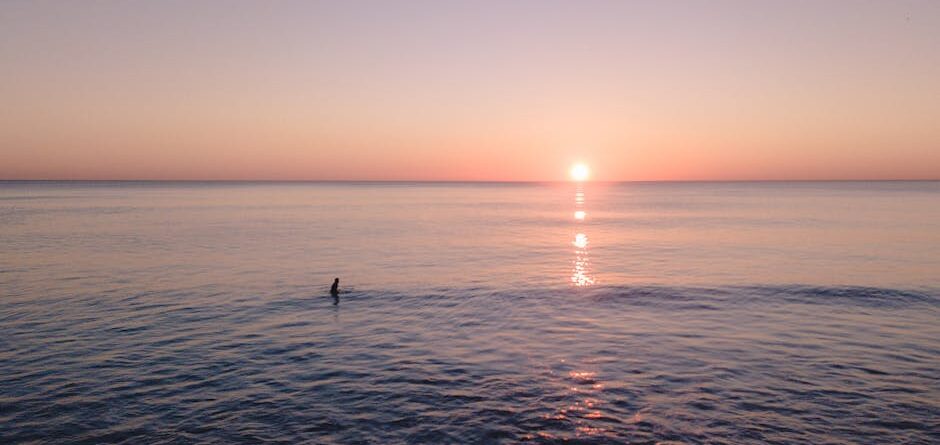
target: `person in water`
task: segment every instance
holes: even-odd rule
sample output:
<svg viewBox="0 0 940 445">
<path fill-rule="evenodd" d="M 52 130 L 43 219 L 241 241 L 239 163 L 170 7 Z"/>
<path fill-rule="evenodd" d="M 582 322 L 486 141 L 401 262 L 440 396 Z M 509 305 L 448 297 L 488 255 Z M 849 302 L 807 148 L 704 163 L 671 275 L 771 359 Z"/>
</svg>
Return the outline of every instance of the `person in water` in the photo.
<svg viewBox="0 0 940 445">
<path fill-rule="evenodd" d="M 339 278 L 335 278 L 330 290 L 330 294 L 334 297 L 334 304 L 337 304 L 339 300 L 339 292 L 338 288 L 339 282 Z"/>
</svg>

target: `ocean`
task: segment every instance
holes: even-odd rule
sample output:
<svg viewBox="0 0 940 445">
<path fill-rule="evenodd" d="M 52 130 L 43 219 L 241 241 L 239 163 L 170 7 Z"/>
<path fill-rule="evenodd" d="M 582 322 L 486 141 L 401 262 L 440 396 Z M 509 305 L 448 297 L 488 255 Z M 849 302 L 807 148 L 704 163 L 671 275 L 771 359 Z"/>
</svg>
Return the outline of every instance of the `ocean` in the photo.
<svg viewBox="0 0 940 445">
<path fill-rule="evenodd" d="M 513 443 L 576 444 L 923 444 L 940 443 L 940 182 L 528 183 L 278 182 L 104 182 L 0 181 L 0 443 L 60 443 L 509 444 Z M 341 280 L 338 300 L 327 292 L 335 277 Z"/>
</svg>

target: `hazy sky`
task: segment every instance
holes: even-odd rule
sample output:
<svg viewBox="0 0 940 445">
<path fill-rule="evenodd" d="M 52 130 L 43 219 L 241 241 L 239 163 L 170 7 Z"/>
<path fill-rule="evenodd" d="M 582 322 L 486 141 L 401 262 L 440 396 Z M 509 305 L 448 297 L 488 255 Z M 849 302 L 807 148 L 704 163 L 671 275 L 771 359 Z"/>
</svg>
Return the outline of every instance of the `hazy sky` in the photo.
<svg viewBox="0 0 940 445">
<path fill-rule="evenodd" d="M 153 179 L 363 179 L 564 180 L 572 162 L 590 164 L 597 180 L 940 178 L 940 1 L 564 1 L 253 1 L 5 1 L 0 2 L 0 178 Z"/>
</svg>

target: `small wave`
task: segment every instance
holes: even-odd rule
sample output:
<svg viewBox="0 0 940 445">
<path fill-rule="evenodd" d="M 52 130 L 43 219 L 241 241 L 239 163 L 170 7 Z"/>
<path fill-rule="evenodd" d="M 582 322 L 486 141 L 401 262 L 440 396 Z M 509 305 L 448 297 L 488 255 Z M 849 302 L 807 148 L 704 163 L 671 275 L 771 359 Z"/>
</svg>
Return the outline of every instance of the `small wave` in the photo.
<svg viewBox="0 0 940 445">
<path fill-rule="evenodd" d="M 615 301 L 632 305 L 682 305 L 684 309 L 718 310 L 725 304 L 794 303 L 836 305 L 855 305 L 877 307 L 904 307 L 921 305 L 940 306 L 940 290 L 925 291 L 855 286 L 768 285 L 701 287 L 648 285 L 628 286 L 595 286 L 588 290 L 567 288 L 534 288 L 502 289 L 491 287 L 458 288 L 454 287 L 433 289 L 429 292 L 412 293 L 363 289 L 347 297 L 368 300 L 377 298 L 394 301 L 441 299 L 449 298 L 514 300 L 567 298 L 574 294 L 585 297 L 595 302 L 608 302 Z"/>
<path fill-rule="evenodd" d="M 381 443 L 727 443 L 931 443 L 936 418 L 937 344 L 935 336 L 936 293 L 866 287 L 768 286 L 680 287 L 647 285 L 543 288 L 452 287 L 411 292 L 357 288 L 341 296 L 338 307 L 321 287 L 285 286 L 268 293 L 229 294 L 213 286 L 72 299 L 65 305 L 0 305 L 0 375 L 11 376 L 0 382 L 0 427 L 10 443 L 37 441 L 158 443 L 168 436 L 201 443 L 360 443 L 367 437 Z"/>
</svg>

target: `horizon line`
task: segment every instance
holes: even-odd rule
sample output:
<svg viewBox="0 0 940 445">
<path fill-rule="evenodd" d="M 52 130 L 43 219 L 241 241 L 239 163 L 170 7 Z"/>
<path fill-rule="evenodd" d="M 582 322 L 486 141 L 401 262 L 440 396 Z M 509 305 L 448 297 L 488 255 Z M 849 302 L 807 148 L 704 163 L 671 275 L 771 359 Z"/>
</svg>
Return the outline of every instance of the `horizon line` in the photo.
<svg viewBox="0 0 940 445">
<path fill-rule="evenodd" d="M 485 184 L 489 183 L 518 184 L 546 184 L 579 182 L 605 184 L 646 183 L 752 183 L 817 182 L 935 182 L 940 181 L 939 177 L 931 179 L 926 178 L 914 179 L 789 179 L 686 179 L 664 180 L 590 180 L 584 181 L 562 180 L 458 180 L 400 179 L 50 179 L 46 178 L 36 179 L 8 179 L 0 178 L 0 182 L 85 182 L 89 183 L 98 182 L 155 183 L 458 183 L 469 184 L 476 183 Z"/>
</svg>

